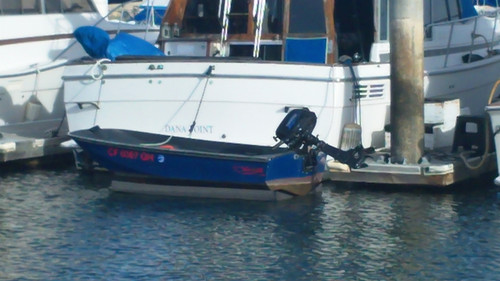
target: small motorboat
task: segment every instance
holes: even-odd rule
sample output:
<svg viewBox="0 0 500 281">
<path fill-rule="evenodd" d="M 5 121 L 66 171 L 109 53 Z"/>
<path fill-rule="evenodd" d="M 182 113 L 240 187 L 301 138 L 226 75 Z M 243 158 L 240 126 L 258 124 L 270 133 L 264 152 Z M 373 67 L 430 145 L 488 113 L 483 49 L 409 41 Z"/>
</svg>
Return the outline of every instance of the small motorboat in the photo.
<svg viewBox="0 0 500 281">
<path fill-rule="evenodd" d="M 114 173 L 111 189 L 116 191 L 198 197 L 279 200 L 307 194 L 320 184 L 325 166 L 326 153 L 354 168 L 360 167 L 361 160 L 359 150 L 342 151 L 328 145 L 314 137 L 311 133 L 316 123 L 316 115 L 306 109 L 295 109 L 288 114 L 277 129 L 276 134 L 280 142 L 273 147 L 201 140 L 120 129 L 107 129 L 95 127 L 70 133 L 70 135 L 89 157 L 101 166 Z M 284 142 L 288 147 L 280 147 Z"/>
</svg>

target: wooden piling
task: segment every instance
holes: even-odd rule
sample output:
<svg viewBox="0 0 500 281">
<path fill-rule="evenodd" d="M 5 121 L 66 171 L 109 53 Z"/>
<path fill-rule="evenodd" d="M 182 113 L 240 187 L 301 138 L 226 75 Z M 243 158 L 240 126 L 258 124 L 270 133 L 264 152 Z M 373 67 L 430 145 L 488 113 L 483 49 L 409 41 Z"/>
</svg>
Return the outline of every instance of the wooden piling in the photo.
<svg viewBox="0 0 500 281">
<path fill-rule="evenodd" d="M 391 123 L 392 127 L 391 138 L 391 163 L 400 163 L 415 164 L 422 158 L 424 147 L 424 126 L 423 109 L 424 103 L 423 90 L 423 58 L 424 52 L 423 43 L 424 39 L 423 20 L 423 0 L 390 0 L 390 9 L 391 79 Z"/>
</svg>

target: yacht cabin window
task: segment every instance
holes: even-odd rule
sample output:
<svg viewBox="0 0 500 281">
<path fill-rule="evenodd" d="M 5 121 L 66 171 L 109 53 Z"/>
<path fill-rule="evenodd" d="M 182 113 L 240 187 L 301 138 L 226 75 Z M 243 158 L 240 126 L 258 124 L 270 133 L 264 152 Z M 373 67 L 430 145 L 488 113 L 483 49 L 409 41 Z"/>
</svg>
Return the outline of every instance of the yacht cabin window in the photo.
<svg viewBox="0 0 500 281">
<path fill-rule="evenodd" d="M 248 24 L 249 8 L 249 1 L 245 0 L 233 0 L 231 6 L 231 10 L 229 16 L 229 21 L 228 34 L 243 34 L 247 33 Z"/>
<path fill-rule="evenodd" d="M 338 57 L 345 55 L 352 57 L 356 61 L 369 61 L 370 50 L 374 39 L 375 29 L 373 0 L 335 0 L 334 13 L 335 28 L 337 40 L 338 52 Z M 388 36 L 388 26 L 380 26 L 385 23 L 381 19 L 379 28 L 383 32 L 384 37 Z M 380 11 L 381 16 L 388 16 L 388 9 L 386 12 Z"/>
<path fill-rule="evenodd" d="M 24 14 L 36 14 L 40 13 L 41 9 L 40 10 L 39 0 L 24 0 L 20 1 L 21 5 L 21 9 L 22 9 L 21 13 Z"/>
<path fill-rule="evenodd" d="M 48 13 L 60 13 L 62 12 L 61 7 L 61 1 L 59 0 L 45 0 L 45 12 Z"/>
<path fill-rule="evenodd" d="M 210 0 L 189 0 L 186 6 L 184 17 L 183 28 L 182 32 L 185 33 L 212 34 L 217 34 L 221 32 L 221 25 L 218 17 L 219 7 L 218 1 Z"/>
<path fill-rule="evenodd" d="M 325 34 L 326 32 L 325 16 L 324 9 L 324 4 L 322 0 L 295 0 L 290 2 L 290 22 L 289 33 L 312 33 Z"/>
<path fill-rule="evenodd" d="M 424 0 L 424 27 L 432 24 L 460 19 L 462 17 L 461 12 L 461 0 Z M 378 19 L 377 23 L 378 41 L 389 41 L 389 0 L 376 0 L 375 4 L 378 10 L 377 13 Z M 427 30 L 426 37 L 431 37 L 430 30 Z"/>
<path fill-rule="evenodd" d="M 252 13 L 253 6 L 255 1 L 247 0 L 187 0 L 186 6 L 182 20 L 182 26 L 180 33 L 187 37 L 204 34 L 208 37 L 221 35 L 224 13 L 224 6 L 230 2 L 230 10 L 228 15 L 228 24 L 227 29 L 229 45 L 229 56 L 234 57 L 252 57 L 254 49 L 255 23 Z M 262 40 L 269 40 L 274 42 L 268 43 L 261 42 L 259 57 L 265 60 L 281 60 L 281 41 L 274 41 L 283 31 L 283 22 L 284 0 L 265 0 L 264 17 L 262 23 Z M 317 10 L 307 12 L 311 7 L 307 0 L 294 0 L 296 9 L 301 9 L 307 16 Z M 315 20 L 305 27 L 316 32 L 324 32 L 325 28 L 324 23 L 317 29 L 317 19 L 310 17 Z M 314 0 L 314 7 L 321 6 L 321 14 L 323 10 L 322 0 Z M 297 16 L 303 17 L 304 13 L 297 12 Z"/>
<path fill-rule="evenodd" d="M 13 15 L 26 14 L 59 13 L 74 13 L 91 12 L 95 12 L 96 10 L 90 0 L 0 0 L 0 15 Z"/>
<path fill-rule="evenodd" d="M 222 25 L 223 11 L 226 0 L 188 0 L 183 18 L 182 33 L 193 34 L 220 34 L 222 30 Z M 228 18 L 228 34 L 249 34 L 254 33 L 248 23 L 253 20 L 252 16 L 249 12 L 253 2 L 248 0 L 231 0 L 231 9 Z M 283 24 L 283 0 L 266 0 L 265 18 L 263 26 L 263 34 L 270 33 L 278 34 L 282 32 Z M 306 3 L 307 0 L 300 0 Z"/>
<path fill-rule="evenodd" d="M 459 0 L 425 0 L 424 3 L 424 25 L 435 23 L 444 22 L 458 19 L 461 17 L 460 12 L 460 7 Z"/>
<path fill-rule="evenodd" d="M 75 13 L 90 12 L 94 11 L 92 4 L 87 0 L 63 0 L 61 1 L 63 13 Z"/>
<path fill-rule="evenodd" d="M 11 1 L 4 0 L 0 0 L 0 10 L 1 14 L 9 15 L 16 14 L 21 14 L 22 8 L 22 2 L 18 0 L 9 0 Z"/>
<path fill-rule="evenodd" d="M 45 5 L 46 13 L 73 13 L 92 12 L 95 10 L 89 0 L 45 0 Z"/>
<path fill-rule="evenodd" d="M 283 25 L 283 0 L 267 0 L 265 14 L 265 16 L 264 25 L 263 29 L 264 33 L 278 34 L 282 33 Z"/>
<path fill-rule="evenodd" d="M 378 7 L 377 13 L 378 19 L 378 24 L 376 29 L 378 32 L 378 41 L 388 41 L 389 39 L 389 0 L 379 0 L 377 5 L 374 7 Z"/>
</svg>

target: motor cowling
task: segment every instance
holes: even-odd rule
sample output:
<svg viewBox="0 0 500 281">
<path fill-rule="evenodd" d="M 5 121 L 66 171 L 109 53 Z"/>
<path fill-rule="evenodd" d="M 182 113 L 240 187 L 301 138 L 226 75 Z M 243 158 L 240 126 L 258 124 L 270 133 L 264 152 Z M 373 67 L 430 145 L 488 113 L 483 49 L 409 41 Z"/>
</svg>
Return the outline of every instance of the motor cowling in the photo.
<svg viewBox="0 0 500 281">
<path fill-rule="evenodd" d="M 310 111 L 306 107 L 301 109 L 294 109 L 287 114 L 280 124 L 276 130 L 276 136 L 279 140 L 287 145 L 291 149 L 295 150 L 300 148 L 304 144 L 309 135 L 311 135 L 315 127 L 317 119 L 315 113 Z"/>
</svg>

